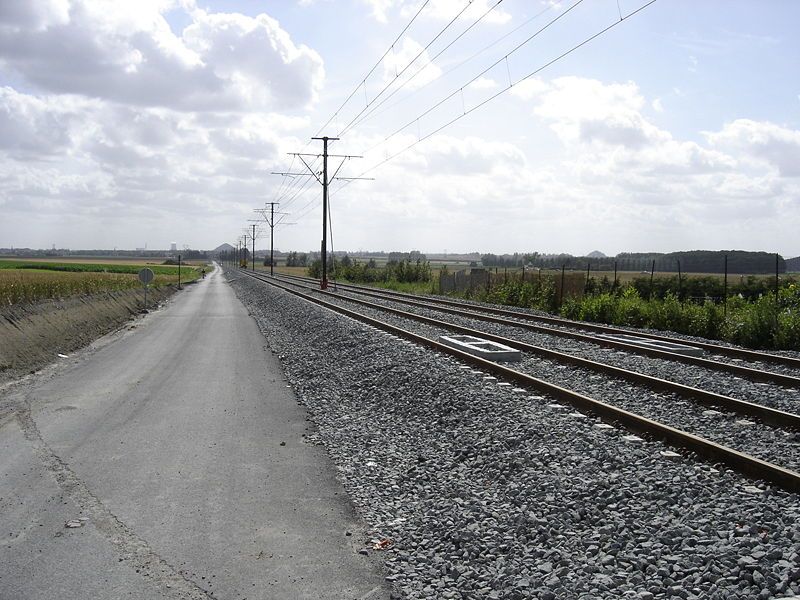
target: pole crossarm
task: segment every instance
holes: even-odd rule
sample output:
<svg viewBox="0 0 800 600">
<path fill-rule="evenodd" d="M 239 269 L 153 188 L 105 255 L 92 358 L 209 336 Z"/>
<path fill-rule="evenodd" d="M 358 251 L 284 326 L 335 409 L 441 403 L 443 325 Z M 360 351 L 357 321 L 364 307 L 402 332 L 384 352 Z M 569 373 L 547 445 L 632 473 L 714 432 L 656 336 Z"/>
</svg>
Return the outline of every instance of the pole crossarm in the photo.
<svg viewBox="0 0 800 600">
<path fill-rule="evenodd" d="M 340 140 L 336 137 L 316 136 L 311 140 L 319 140 L 323 142 L 323 153 L 308 153 L 298 152 L 289 154 L 300 159 L 310 173 L 322 187 L 322 238 L 320 247 L 321 251 L 322 274 L 321 279 L 321 288 L 326 289 L 328 284 L 327 277 L 327 233 L 329 184 L 335 180 L 374 180 L 373 178 L 357 177 L 338 177 L 339 172 L 346 161 L 353 158 L 364 158 L 360 155 L 336 155 L 328 153 L 328 146 L 329 142 Z M 323 158 L 322 172 L 315 171 L 304 157 Z M 332 176 L 329 176 L 328 162 L 329 158 L 341 159 Z M 270 222 L 271 229 L 276 225 L 291 225 L 295 223 L 282 223 L 282 216 L 276 224 L 273 217 Z M 273 173 L 285 176 L 295 176 L 299 174 L 286 172 Z"/>
<path fill-rule="evenodd" d="M 360 155 L 346 155 L 328 154 L 328 158 L 343 158 L 347 159 L 352 158 L 364 158 Z M 317 153 L 289 153 L 290 155 L 295 156 L 301 157 L 305 156 L 318 158 L 324 155 Z M 314 139 L 322 139 L 320 138 L 311 138 Z M 333 137 L 328 139 L 334 139 Z"/>
<path fill-rule="evenodd" d="M 320 179 L 318 175 L 311 167 L 307 162 L 302 156 L 299 156 L 300 159 L 309 171 L 321 185 L 326 185 Z"/>
</svg>

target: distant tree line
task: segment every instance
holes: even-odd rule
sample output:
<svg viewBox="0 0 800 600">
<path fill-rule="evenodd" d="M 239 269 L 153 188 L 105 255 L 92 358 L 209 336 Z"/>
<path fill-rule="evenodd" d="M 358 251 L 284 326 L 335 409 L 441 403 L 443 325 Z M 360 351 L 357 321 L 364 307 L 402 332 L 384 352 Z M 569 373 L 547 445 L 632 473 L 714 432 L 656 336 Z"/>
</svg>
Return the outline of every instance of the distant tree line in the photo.
<svg viewBox="0 0 800 600">
<path fill-rule="evenodd" d="M 346 254 L 342 257 L 335 260 L 333 256 L 328 255 L 328 276 L 353 282 L 365 283 L 388 282 L 413 283 L 430 281 L 432 276 L 430 264 L 420 252 L 411 253 L 389 253 L 389 259 L 384 266 L 378 266 L 374 258 L 364 263 L 351 258 Z M 321 260 L 317 259 L 312 262 L 308 268 L 309 276 L 317 278 L 321 277 Z"/>
<path fill-rule="evenodd" d="M 732 274 L 768 274 L 775 273 L 775 254 L 769 253 L 732 250 L 733 251 L 692 251 L 668 253 L 621 253 L 614 257 L 577 257 L 566 254 L 545 256 L 537 253 L 519 253 L 499 255 L 491 254 L 481 255 L 481 262 L 484 267 L 495 268 L 519 268 L 524 265 L 540 268 L 558 269 L 563 266 L 571 270 L 585 270 L 588 266 L 593 271 L 612 271 L 616 266 L 619 271 L 651 271 L 654 260 L 656 272 L 677 272 L 679 265 L 681 271 L 687 273 L 723 273 L 725 269 L 725 256 L 728 256 L 728 272 Z M 785 260 L 778 256 L 778 273 L 785 273 L 787 269 Z"/>
<path fill-rule="evenodd" d="M 294 252 L 289 252 L 286 258 L 286 267 L 304 267 L 308 266 L 308 262 L 309 258 L 308 254 L 304 253 L 300 253 L 293 251 Z"/>
</svg>

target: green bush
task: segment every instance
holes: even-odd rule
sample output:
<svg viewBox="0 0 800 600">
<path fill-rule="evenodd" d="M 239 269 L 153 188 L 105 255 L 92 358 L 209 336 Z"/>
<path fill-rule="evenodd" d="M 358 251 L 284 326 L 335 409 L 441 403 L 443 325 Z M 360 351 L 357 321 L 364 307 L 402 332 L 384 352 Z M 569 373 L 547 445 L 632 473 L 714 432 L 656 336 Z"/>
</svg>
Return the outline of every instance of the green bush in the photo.
<svg viewBox="0 0 800 600">
<path fill-rule="evenodd" d="M 378 267 L 372 260 L 366 263 L 351 259 L 346 254 L 342 259 L 335 262 L 329 257 L 328 264 L 328 277 L 358 283 L 411 283 L 430 282 L 432 277 L 430 263 L 421 259 L 390 260 L 384 267 Z M 321 262 L 319 259 L 312 262 L 307 271 L 310 277 L 319 278 L 321 274 Z"/>
<path fill-rule="evenodd" d="M 781 291 L 781 310 L 776 310 L 774 296 L 764 295 L 752 303 L 739 296 L 728 298 L 727 306 L 707 300 L 702 304 L 680 301 L 676 295 L 669 293 L 662 299 L 643 299 L 635 286 L 626 287 L 621 294 L 604 293 L 577 298 L 566 299 L 558 313 L 567 318 L 615 325 L 657 329 L 722 340 L 752 348 L 763 349 L 800 349 L 800 286 L 791 283 Z"/>
</svg>

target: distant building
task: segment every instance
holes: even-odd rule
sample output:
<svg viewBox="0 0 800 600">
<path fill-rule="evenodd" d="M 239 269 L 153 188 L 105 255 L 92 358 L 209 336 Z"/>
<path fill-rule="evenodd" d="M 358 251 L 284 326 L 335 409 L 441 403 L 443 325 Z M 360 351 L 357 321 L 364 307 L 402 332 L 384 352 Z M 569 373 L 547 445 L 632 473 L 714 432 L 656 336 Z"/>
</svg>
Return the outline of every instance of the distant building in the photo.
<svg viewBox="0 0 800 600">
<path fill-rule="evenodd" d="M 171 242 L 170 247 L 170 252 L 174 253 L 177 252 L 177 243 L 175 242 Z"/>
</svg>

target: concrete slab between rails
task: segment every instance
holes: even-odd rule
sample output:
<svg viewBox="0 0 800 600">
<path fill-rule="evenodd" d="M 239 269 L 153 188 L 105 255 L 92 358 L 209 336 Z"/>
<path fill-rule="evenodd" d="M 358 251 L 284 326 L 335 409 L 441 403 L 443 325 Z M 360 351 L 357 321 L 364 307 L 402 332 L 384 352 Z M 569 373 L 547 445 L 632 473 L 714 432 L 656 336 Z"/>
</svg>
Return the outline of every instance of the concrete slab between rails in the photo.
<svg viewBox="0 0 800 600">
<path fill-rule="evenodd" d="M 647 338 L 642 338 L 634 335 L 622 334 L 597 334 L 599 338 L 605 339 L 637 346 L 642 348 L 658 350 L 691 356 L 703 356 L 706 352 L 701 348 L 685 344 L 669 342 Z"/>
<path fill-rule="evenodd" d="M 453 336 L 439 336 L 439 342 L 443 344 L 482 358 L 493 361 L 512 362 L 521 360 L 521 352 L 517 350 L 501 344 L 474 336 L 468 335 L 455 335 Z"/>
</svg>

